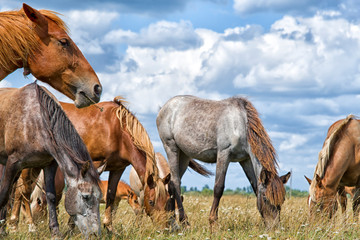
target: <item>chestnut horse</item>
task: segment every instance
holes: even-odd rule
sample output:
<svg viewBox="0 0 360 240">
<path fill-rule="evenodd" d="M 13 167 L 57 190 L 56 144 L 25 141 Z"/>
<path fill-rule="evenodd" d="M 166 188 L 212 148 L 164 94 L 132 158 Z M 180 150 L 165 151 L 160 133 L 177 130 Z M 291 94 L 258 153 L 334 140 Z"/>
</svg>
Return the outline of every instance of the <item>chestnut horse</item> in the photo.
<svg viewBox="0 0 360 240">
<path fill-rule="evenodd" d="M 68 187 L 65 197 L 65 209 L 78 226 L 81 232 L 86 236 L 94 233 L 100 235 L 100 226 L 99 203 L 101 196 L 99 184 L 99 176 L 94 168 L 89 154 L 82 140 L 58 103 L 45 89 L 34 83 L 18 89 L 5 88 L 0 90 L 0 164 L 5 165 L 0 186 L 1 229 L 4 233 L 6 214 L 6 206 L 13 186 L 19 177 L 21 170 L 25 168 L 44 168 L 49 217 L 49 226 L 52 236 L 57 238 L 60 234 L 55 204 L 55 193 L 54 178 L 57 164 L 65 175 Z"/>
<path fill-rule="evenodd" d="M 157 117 L 157 127 L 167 155 L 171 172 L 171 180 L 169 187 L 174 188 L 174 193 L 179 211 L 179 217 L 181 222 L 188 224 L 181 200 L 180 193 L 181 178 L 187 169 L 191 158 L 210 163 L 216 163 L 216 173 L 214 189 L 214 198 L 209 218 L 211 229 L 218 218 L 218 206 L 224 190 L 227 169 L 230 162 L 239 162 L 246 174 L 257 197 L 257 203 L 258 209 L 267 227 L 271 227 L 280 221 L 280 210 L 285 198 L 285 189 L 284 185 L 290 177 L 290 172 L 279 178 L 276 168 L 277 163 L 275 150 L 263 126 L 256 110 L 248 100 L 238 97 L 234 97 L 220 101 L 205 100 L 192 96 L 176 96 L 168 101 L 161 109 Z"/>
<path fill-rule="evenodd" d="M 23 8 L 18 11 L 12 11 L 0 12 L 0 80 L 4 79 L 5 77 L 19 68 L 24 68 L 24 75 L 32 74 L 36 78 L 41 81 L 47 83 L 74 101 L 77 107 L 85 107 L 99 101 L 102 89 L 96 74 L 81 52 L 72 40 L 67 33 L 67 28 L 63 21 L 57 16 L 55 12 L 46 10 L 36 10 L 23 3 Z"/>
<path fill-rule="evenodd" d="M 360 182 L 358 180 L 360 176 L 360 155 L 358 155 L 358 148 L 360 145 L 360 121 L 356 119 L 353 115 L 348 115 L 346 119 L 340 120 L 331 125 L 328 131 L 327 136 L 322 149 L 319 154 L 319 159 L 315 171 L 313 180 L 308 180 L 310 184 L 309 193 L 309 199 L 308 203 L 310 208 L 310 213 L 319 212 L 323 213 L 330 218 L 332 217 L 337 209 L 336 195 L 341 188 L 348 187 L 355 187 L 357 190 L 360 186 Z M 353 209 L 354 219 L 358 220 L 360 197 L 360 191 L 356 191 L 353 197 Z"/>
</svg>

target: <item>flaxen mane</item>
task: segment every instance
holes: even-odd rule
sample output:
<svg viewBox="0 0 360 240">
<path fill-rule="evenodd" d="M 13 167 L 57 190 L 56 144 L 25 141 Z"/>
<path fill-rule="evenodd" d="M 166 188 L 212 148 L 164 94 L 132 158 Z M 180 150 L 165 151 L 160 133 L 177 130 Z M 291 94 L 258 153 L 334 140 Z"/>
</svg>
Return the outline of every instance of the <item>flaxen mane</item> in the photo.
<svg viewBox="0 0 360 240">
<path fill-rule="evenodd" d="M 13 69 L 10 69 L 12 65 L 18 66 L 19 62 L 27 62 L 27 58 L 32 56 L 37 50 L 39 46 L 39 43 L 37 39 L 36 34 L 33 28 L 33 24 L 26 16 L 22 8 L 21 10 L 17 11 L 8 11 L 0 13 L 0 68 L 10 72 Z M 68 33 L 67 27 L 63 21 L 58 17 L 56 12 L 51 11 L 47 10 L 40 10 L 41 13 L 56 24 L 62 29 Z"/>
<path fill-rule="evenodd" d="M 100 181 L 99 176 L 92 163 L 90 155 L 88 152 L 86 147 L 81 138 L 72 124 L 59 104 L 41 87 L 35 83 L 33 83 L 35 86 L 40 106 L 41 106 L 40 110 L 44 124 L 56 149 L 64 149 L 68 154 L 70 159 L 74 162 L 78 169 L 78 175 L 79 174 L 84 164 L 88 164 L 88 172 L 90 176 L 91 180 L 94 184 L 99 184 Z"/>
<path fill-rule="evenodd" d="M 319 153 L 319 158 L 315 171 L 314 176 L 315 178 L 316 174 L 321 178 L 323 178 L 325 173 L 326 167 L 330 158 L 333 148 L 340 135 L 344 129 L 344 128 L 351 120 L 356 118 L 354 116 L 350 114 L 341 123 L 331 134 L 326 140 L 321 151 Z"/>
<path fill-rule="evenodd" d="M 136 147 L 145 154 L 147 160 L 146 163 L 147 174 L 153 174 L 154 178 L 159 176 L 158 169 L 156 165 L 154 148 L 147 133 L 145 129 L 135 116 L 122 104 L 125 102 L 123 98 L 119 97 L 115 97 L 114 102 L 120 106 L 115 109 L 116 115 L 120 122 L 120 126 L 124 128 L 130 135 Z"/>
</svg>

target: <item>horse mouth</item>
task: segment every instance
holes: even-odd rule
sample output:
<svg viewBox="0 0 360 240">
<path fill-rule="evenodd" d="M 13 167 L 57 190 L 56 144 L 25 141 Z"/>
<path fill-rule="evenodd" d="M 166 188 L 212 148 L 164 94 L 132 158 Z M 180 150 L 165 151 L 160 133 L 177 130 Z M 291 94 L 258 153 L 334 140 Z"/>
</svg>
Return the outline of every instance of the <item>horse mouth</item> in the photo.
<svg viewBox="0 0 360 240">
<path fill-rule="evenodd" d="M 100 99 L 100 97 L 96 96 L 90 97 L 83 91 L 79 91 L 76 95 L 75 104 L 77 108 L 81 108 L 89 106 L 98 103 Z"/>
</svg>

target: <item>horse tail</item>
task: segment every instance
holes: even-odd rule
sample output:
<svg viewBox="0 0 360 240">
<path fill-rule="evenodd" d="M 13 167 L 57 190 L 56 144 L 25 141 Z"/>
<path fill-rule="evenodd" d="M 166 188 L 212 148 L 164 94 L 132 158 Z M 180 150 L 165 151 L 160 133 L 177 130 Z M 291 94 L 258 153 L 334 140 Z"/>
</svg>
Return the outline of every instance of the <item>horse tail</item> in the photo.
<svg viewBox="0 0 360 240">
<path fill-rule="evenodd" d="M 268 171 L 272 173 L 277 175 L 276 167 L 278 166 L 276 159 L 276 152 L 268 135 L 266 131 L 263 126 L 258 113 L 254 106 L 247 99 L 239 98 L 243 101 L 243 105 L 246 111 L 247 117 L 247 138 L 251 148 L 252 153 L 258 158 L 262 166 Z"/>
<path fill-rule="evenodd" d="M 356 119 L 355 116 L 350 114 L 338 125 L 336 129 L 334 129 L 330 135 L 325 141 L 323 147 L 319 153 L 319 159 L 315 170 L 315 174 L 320 175 L 318 176 L 322 178 L 324 176 L 326 167 L 334 147 L 336 142 L 338 139 L 340 135 L 347 125 L 352 119 Z"/>
<path fill-rule="evenodd" d="M 200 164 L 195 161 L 192 159 L 190 159 L 189 166 L 192 169 L 196 172 L 202 175 L 203 176 L 210 177 L 208 176 L 213 176 L 214 174 L 210 171 L 208 170 Z"/>
<path fill-rule="evenodd" d="M 133 142 L 137 149 L 144 153 L 146 157 L 146 169 L 147 174 L 154 174 L 154 176 L 159 176 L 159 172 L 156 165 L 155 156 L 155 152 L 152 144 L 148 134 L 143 126 L 140 122 L 134 115 L 134 114 L 124 106 L 124 103 L 127 103 L 123 97 L 115 97 L 113 101 L 118 105 L 115 111 L 117 117 L 120 123 L 121 128 L 124 128 L 130 135 Z"/>
</svg>

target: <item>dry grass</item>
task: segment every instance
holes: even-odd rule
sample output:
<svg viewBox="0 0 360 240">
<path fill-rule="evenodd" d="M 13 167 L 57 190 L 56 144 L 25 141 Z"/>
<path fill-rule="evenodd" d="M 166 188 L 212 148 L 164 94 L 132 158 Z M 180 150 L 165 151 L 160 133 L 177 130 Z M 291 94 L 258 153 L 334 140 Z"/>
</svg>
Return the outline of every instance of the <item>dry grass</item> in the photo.
<svg viewBox="0 0 360 240">
<path fill-rule="evenodd" d="M 220 204 L 218 225 L 215 232 L 211 233 L 209 228 L 208 217 L 212 201 L 212 197 L 208 196 L 193 196 L 185 195 L 184 205 L 191 225 L 191 229 L 181 232 L 172 233 L 167 230 L 161 230 L 152 224 L 150 218 L 144 217 L 136 218 L 134 214 L 125 201 L 121 202 L 116 216 L 114 222 L 114 228 L 118 232 L 111 237 L 103 229 L 103 239 L 215 239 L 325 239 L 360 239 L 360 234 L 357 223 L 353 223 L 351 208 L 351 203 L 349 203 L 347 214 L 350 218 L 345 218 L 338 212 L 335 220 L 322 222 L 310 223 L 308 217 L 308 210 L 306 204 L 306 198 L 297 198 L 287 199 L 282 209 L 280 227 L 271 231 L 266 231 L 256 207 L 256 200 L 254 196 L 248 197 L 236 195 L 223 197 Z M 27 225 L 20 222 L 19 229 L 16 233 L 11 233 L 4 239 L 50 239 L 50 234 L 48 229 L 47 220 L 38 224 L 38 231 L 35 233 L 27 233 Z M 83 239 L 78 231 L 70 235 L 65 234 L 68 229 L 66 224 L 68 218 L 62 204 L 59 217 L 61 230 L 64 235 L 65 239 Z M 103 204 L 101 207 L 101 213 L 105 212 Z"/>
</svg>

